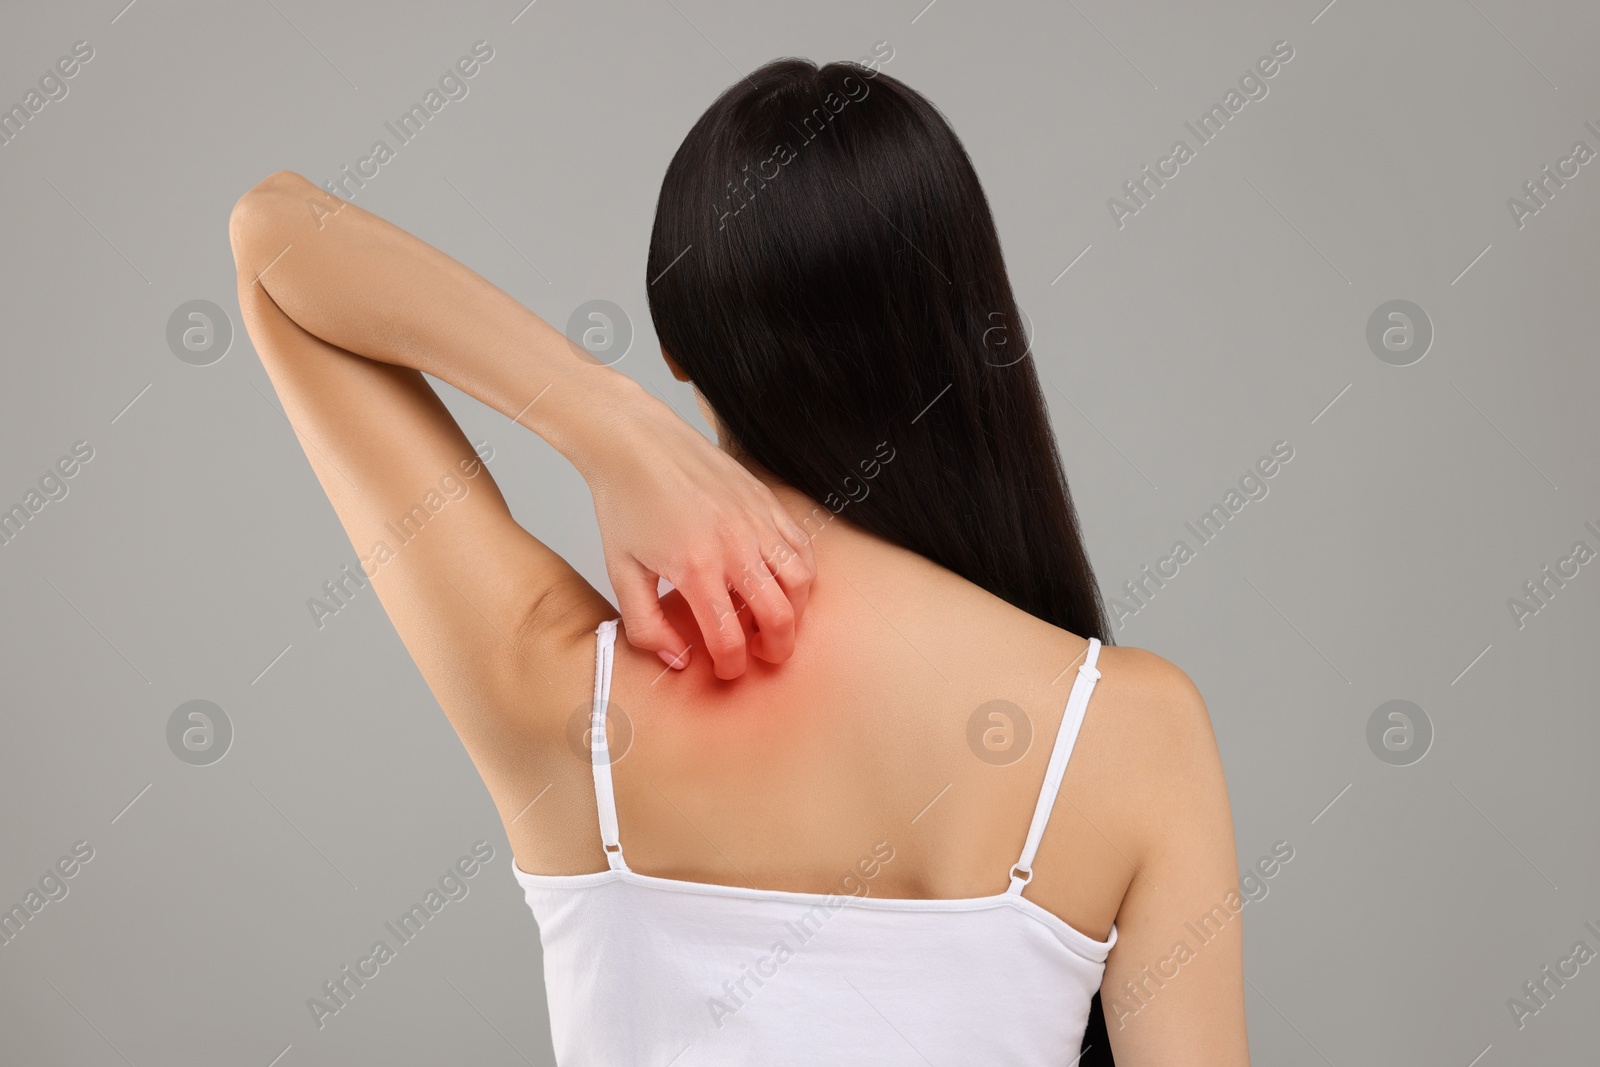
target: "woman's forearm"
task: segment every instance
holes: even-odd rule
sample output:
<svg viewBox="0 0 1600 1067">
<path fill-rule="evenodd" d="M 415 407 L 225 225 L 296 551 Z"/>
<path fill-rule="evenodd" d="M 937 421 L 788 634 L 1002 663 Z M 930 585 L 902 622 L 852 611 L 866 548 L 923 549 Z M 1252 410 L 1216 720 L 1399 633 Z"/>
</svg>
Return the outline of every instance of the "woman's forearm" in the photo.
<svg viewBox="0 0 1600 1067">
<path fill-rule="evenodd" d="M 358 356 L 422 371 L 448 383 L 538 433 L 585 473 L 606 433 L 602 421 L 646 397 L 630 377 L 594 361 L 547 322 L 458 261 L 372 213 L 332 195 L 293 172 L 277 172 L 241 197 L 229 222 L 237 247 L 249 247 L 261 263 L 240 262 L 240 270 L 254 271 L 277 305 L 303 329 Z"/>
<path fill-rule="evenodd" d="M 690 644 L 661 610 L 658 581 L 668 580 L 688 602 L 719 678 L 732 679 L 745 671 L 747 651 L 776 664 L 788 658 L 816 567 L 808 536 L 766 485 L 629 377 L 601 364 L 503 291 L 439 250 L 290 172 L 278 172 L 239 198 L 229 222 L 242 293 L 259 283 L 284 316 L 323 344 L 266 346 L 260 353 L 274 379 L 329 382 L 339 376 L 279 374 L 285 361 L 344 359 L 340 352 L 433 375 L 535 431 L 575 465 L 593 493 L 607 567 L 629 642 L 682 669 L 689 663 Z M 365 414 L 370 396 L 318 396 L 322 409 Z M 739 614 L 746 606 L 757 633 L 748 640 Z M 744 607 L 735 608 L 729 589 L 736 586 Z"/>
</svg>

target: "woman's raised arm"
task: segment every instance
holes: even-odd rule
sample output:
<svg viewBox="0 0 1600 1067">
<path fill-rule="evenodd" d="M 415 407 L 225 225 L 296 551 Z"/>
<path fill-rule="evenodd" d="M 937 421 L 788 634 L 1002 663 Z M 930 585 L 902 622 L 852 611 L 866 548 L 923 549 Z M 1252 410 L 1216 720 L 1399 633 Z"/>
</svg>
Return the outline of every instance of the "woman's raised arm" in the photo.
<svg viewBox="0 0 1600 1067">
<path fill-rule="evenodd" d="M 775 663 L 788 657 L 815 565 L 807 538 L 764 485 L 627 376 L 595 361 L 537 315 L 460 263 L 397 227 L 289 172 L 278 172 L 241 196 L 229 220 L 245 323 L 310 461 L 372 577 L 383 603 L 431 685 L 467 651 L 482 654 L 485 625 L 524 663 L 545 634 L 558 646 L 610 614 L 609 606 L 571 567 L 515 523 L 496 487 L 421 371 L 451 384 L 542 436 L 578 468 L 594 494 L 609 571 L 629 640 L 681 668 L 692 643 L 673 628 L 657 606 L 657 575 L 679 588 L 692 608 L 718 677 L 733 678 L 746 669 L 746 639 L 726 587 L 744 576 L 773 574 L 776 580 L 740 583 L 758 632 L 747 651 Z"/>
</svg>

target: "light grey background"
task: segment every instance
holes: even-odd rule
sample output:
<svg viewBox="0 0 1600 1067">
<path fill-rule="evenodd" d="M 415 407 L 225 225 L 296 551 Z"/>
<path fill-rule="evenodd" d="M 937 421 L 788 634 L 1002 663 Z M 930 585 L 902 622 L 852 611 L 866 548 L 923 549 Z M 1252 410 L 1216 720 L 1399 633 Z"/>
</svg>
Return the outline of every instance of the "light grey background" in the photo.
<svg viewBox="0 0 1600 1067">
<path fill-rule="evenodd" d="M 274 169 L 326 180 L 359 157 L 480 38 L 495 57 L 354 199 L 458 257 L 558 325 L 584 300 L 610 298 L 630 312 L 638 337 L 622 366 L 696 419 L 690 394 L 661 367 L 645 307 L 643 261 L 658 179 L 691 121 L 738 74 L 779 55 L 854 59 L 889 41 L 887 71 L 931 97 L 967 143 L 994 207 L 1102 589 L 1114 596 L 1281 439 L 1294 460 L 1114 636 L 1182 665 L 1208 698 L 1230 782 L 1241 868 L 1286 840 L 1296 854 L 1245 912 L 1250 1039 L 1257 1064 L 1470 1065 L 1593 1063 L 1600 1038 L 1600 962 L 1589 964 L 1519 1030 L 1506 1002 L 1600 924 L 1595 713 L 1600 562 L 1590 563 L 1520 628 L 1506 602 L 1600 526 L 1594 300 L 1600 163 L 1589 164 L 1519 229 L 1506 202 L 1600 123 L 1599 12 L 1591 4 L 1470 0 L 1009 4 L 963 0 L 753 5 L 686 0 L 322 4 L 298 1 L 9 4 L 0 19 L 0 102 L 9 107 L 79 39 L 95 56 L 0 154 L 5 256 L 0 505 L 9 509 L 79 439 L 95 456 L 0 554 L 4 681 L 0 688 L 0 903 L 9 908 L 80 839 L 95 855 L 0 954 L 0 1059 L 9 1064 L 551 1063 L 537 940 L 490 800 L 369 590 L 317 630 L 305 602 L 353 556 L 239 328 L 225 220 L 236 197 Z M 608 590 L 583 483 L 541 442 L 446 389 L 522 521 Z M 320 1031 L 305 1003 L 480 838 L 496 849 L 485 871 Z M 1295 58 L 1120 230 L 1106 202 L 1169 146 L 1280 39 Z M 168 316 L 192 299 L 216 301 L 234 321 L 233 349 L 210 367 L 182 363 L 165 342 Z M 1367 317 L 1392 298 L 1420 304 L 1436 334 L 1420 363 L 1391 367 L 1367 348 Z M 168 750 L 167 719 L 189 699 L 214 700 L 236 731 L 226 758 L 197 768 Z M 1436 735 L 1424 760 L 1393 767 L 1367 747 L 1368 717 L 1393 698 L 1424 708 Z"/>
</svg>

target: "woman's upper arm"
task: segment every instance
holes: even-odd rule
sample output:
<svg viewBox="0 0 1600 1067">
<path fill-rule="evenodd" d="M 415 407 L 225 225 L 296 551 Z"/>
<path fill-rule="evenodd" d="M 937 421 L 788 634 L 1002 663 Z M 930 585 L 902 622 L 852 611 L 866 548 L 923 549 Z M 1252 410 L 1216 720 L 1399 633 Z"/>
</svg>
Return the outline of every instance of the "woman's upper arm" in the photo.
<svg viewBox="0 0 1600 1067">
<path fill-rule="evenodd" d="M 1185 673 L 1157 655 L 1142 653 L 1148 677 L 1142 687 L 1139 736 L 1146 759 L 1139 771 L 1138 821 L 1144 828 L 1138 875 L 1133 878 L 1116 919 L 1118 939 L 1107 961 L 1101 994 L 1111 1044 L 1118 1067 L 1163 1067 L 1180 1062 L 1188 1067 L 1240 1067 L 1249 1063 L 1245 1022 L 1242 913 L 1231 812 L 1220 756 L 1204 701 Z"/>
<path fill-rule="evenodd" d="M 584 639 L 599 621 L 616 613 L 571 566 L 517 524 L 487 468 L 422 373 L 364 358 L 310 334 L 287 315 L 270 296 L 274 272 L 287 281 L 294 266 L 269 216 L 237 211 L 230 227 L 238 268 L 238 296 L 247 329 L 297 437 L 362 563 L 346 582 L 369 581 L 418 667 L 475 758 L 505 746 L 508 729 L 562 727 L 550 715 L 573 701 L 590 669 L 593 647 Z"/>
</svg>

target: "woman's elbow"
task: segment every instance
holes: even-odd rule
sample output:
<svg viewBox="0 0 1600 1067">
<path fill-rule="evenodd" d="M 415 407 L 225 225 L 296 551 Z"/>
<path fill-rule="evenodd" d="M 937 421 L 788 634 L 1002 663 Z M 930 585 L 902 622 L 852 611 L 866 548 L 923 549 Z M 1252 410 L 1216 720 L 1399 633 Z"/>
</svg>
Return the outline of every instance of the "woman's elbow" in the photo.
<svg viewBox="0 0 1600 1067">
<path fill-rule="evenodd" d="M 321 191 L 307 179 L 293 171 L 281 170 L 270 174 L 244 193 L 234 204 L 229 216 L 229 238 L 237 263 L 241 266 L 264 267 L 265 263 L 247 263 L 246 258 L 254 259 L 250 251 L 258 248 L 264 238 L 270 238 L 280 222 L 282 208 L 296 193 L 306 190 Z"/>
</svg>

